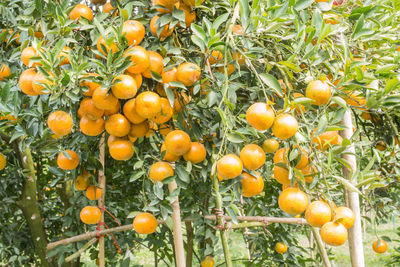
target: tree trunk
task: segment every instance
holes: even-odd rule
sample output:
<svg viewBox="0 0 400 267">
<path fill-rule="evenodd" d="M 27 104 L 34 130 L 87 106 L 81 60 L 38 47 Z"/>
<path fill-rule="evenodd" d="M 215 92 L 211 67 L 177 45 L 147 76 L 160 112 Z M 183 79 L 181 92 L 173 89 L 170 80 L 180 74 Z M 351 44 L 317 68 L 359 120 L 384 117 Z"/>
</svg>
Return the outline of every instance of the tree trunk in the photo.
<svg viewBox="0 0 400 267">
<path fill-rule="evenodd" d="M 186 267 L 192 267 L 193 255 L 193 241 L 194 235 L 193 231 L 192 222 L 188 221 L 185 222 L 186 228 L 187 237 L 186 256 Z"/>
<path fill-rule="evenodd" d="M 99 159 L 102 166 L 102 170 L 99 170 L 98 177 L 98 182 L 99 186 L 102 190 L 102 195 L 101 195 L 99 200 L 98 201 L 98 206 L 100 207 L 104 207 L 105 205 L 106 184 L 105 169 L 105 135 L 103 132 L 103 134 L 100 141 L 99 148 L 100 152 L 99 155 Z M 99 266 L 101 267 L 105 267 L 105 243 L 104 236 L 100 236 L 99 241 Z M 104 212 L 101 212 L 101 217 L 99 229 L 102 230 L 104 229 L 103 225 L 104 221 Z"/>
</svg>

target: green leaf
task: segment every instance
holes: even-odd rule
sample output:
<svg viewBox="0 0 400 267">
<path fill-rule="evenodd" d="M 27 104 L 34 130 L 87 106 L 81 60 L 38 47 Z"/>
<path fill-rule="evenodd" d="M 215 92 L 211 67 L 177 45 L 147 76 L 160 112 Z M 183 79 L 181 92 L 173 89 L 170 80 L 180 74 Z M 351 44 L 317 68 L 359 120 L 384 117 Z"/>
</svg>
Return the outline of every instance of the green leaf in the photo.
<svg viewBox="0 0 400 267">
<path fill-rule="evenodd" d="M 250 16 L 249 1 L 247 0 L 239 0 L 240 10 L 240 17 L 243 28 L 247 29 L 249 25 Z"/>
<path fill-rule="evenodd" d="M 314 0 L 298 0 L 294 6 L 294 7 L 296 11 L 300 11 L 309 7 L 314 3 Z"/>
<path fill-rule="evenodd" d="M 212 25 L 212 28 L 216 30 L 217 31 L 221 24 L 227 21 L 229 16 L 229 13 L 226 13 L 221 15 L 215 19 Z"/>
<path fill-rule="evenodd" d="M 283 65 L 296 72 L 300 72 L 301 71 L 300 67 L 290 62 L 286 61 L 282 61 L 278 62 L 278 64 Z"/>
<path fill-rule="evenodd" d="M 227 136 L 226 136 L 229 141 L 233 143 L 242 143 L 244 141 L 242 137 L 239 135 L 235 133 L 228 133 Z"/>
<path fill-rule="evenodd" d="M 364 14 L 362 14 L 355 25 L 353 30 L 352 37 L 354 38 L 355 35 L 359 33 L 362 29 L 364 25 L 364 18 L 365 20 Z"/>
<path fill-rule="evenodd" d="M 194 36 L 196 36 L 202 40 L 203 44 L 207 44 L 207 37 L 205 31 L 199 26 L 193 23 L 191 26 L 191 28 L 194 34 Z"/>
<path fill-rule="evenodd" d="M 168 86 L 164 88 L 167 95 L 167 97 L 172 108 L 174 106 L 175 96 L 174 92 L 173 92 L 169 86 Z"/>
<path fill-rule="evenodd" d="M 139 171 L 137 172 L 132 174 L 129 180 L 129 182 L 131 182 L 135 181 L 143 176 L 145 173 L 144 171 Z"/>
<path fill-rule="evenodd" d="M 207 43 L 206 43 L 199 37 L 195 35 L 192 35 L 191 38 L 192 42 L 198 46 L 202 52 L 205 52 L 206 49 L 205 48 L 207 45 Z"/>
<path fill-rule="evenodd" d="M 180 180 L 186 183 L 189 183 L 190 182 L 190 178 L 189 174 L 181 165 L 177 165 L 175 170 L 177 175 Z"/>
<path fill-rule="evenodd" d="M 275 77 L 269 74 L 263 73 L 259 74 L 259 75 L 262 81 L 269 87 L 275 90 L 275 91 L 281 98 L 283 95 L 280 84 L 279 83 Z"/>
</svg>

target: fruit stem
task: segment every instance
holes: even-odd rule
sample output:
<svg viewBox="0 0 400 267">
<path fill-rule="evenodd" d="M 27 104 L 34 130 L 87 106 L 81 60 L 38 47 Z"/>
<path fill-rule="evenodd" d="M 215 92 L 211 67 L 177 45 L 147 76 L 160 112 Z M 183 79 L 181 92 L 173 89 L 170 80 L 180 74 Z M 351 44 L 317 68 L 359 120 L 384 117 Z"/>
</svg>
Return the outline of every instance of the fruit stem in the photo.
<svg viewBox="0 0 400 267">
<path fill-rule="evenodd" d="M 310 227 L 314 238 L 322 259 L 324 267 L 331 267 L 331 264 L 326 250 L 323 243 L 320 235 L 318 231 L 314 227 Z"/>
</svg>

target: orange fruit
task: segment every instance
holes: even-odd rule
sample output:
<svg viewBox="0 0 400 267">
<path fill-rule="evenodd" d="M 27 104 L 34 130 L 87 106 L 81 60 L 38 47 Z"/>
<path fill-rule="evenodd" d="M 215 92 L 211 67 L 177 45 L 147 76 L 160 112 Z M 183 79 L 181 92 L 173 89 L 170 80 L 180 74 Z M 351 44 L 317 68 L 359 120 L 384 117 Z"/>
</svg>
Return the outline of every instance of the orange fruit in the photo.
<svg viewBox="0 0 400 267">
<path fill-rule="evenodd" d="M 135 74 L 139 74 L 143 72 L 148 68 L 149 68 L 150 62 L 150 58 L 148 53 L 146 49 L 140 46 L 135 46 L 133 47 L 128 49 L 124 54 L 124 56 L 129 57 L 130 61 L 132 62 L 131 66 L 127 69 L 128 71 L 129 72 Z"/>
<path fill-rule="evenodd" d="M 152 121 L 159 124 L 165 123 L 171 119 L 173 114 L 173 110 L 167 98 L 160 98 L 161 104 L 161 110 L 155 117 L 151 118 Z"/>
<path fill-rule="evenodd" d="M 67 113 L 63 111 L 55 111 L 50 114 L 48 118 L 47 123 L 49 127 L 56 135 L 60 136 L 64 136 L 70 133 L 73 125 L 72 117 Z"/>
<path fill-rule="evenodd" d="M 72 49 L 67 46 L 65 46 L 57 57 L 58 58 L 63 58 L 59 65 L 61 65 L 70 64 L 69 55 L 69 54 L 71 50 Z"/>
<path fill-rule="evenodd" d="M 315 129 L 312 134 L 312 141 L 315 145 L 316 144 L 317 149 L 319 149 L 325 151 L 329 146 L 334 145 L 341 145 L 341 141 L 342 139 L 339 135 L 338 131 L 326 131 L 317 136 L 314 136 L 315 133 L 317 129 Z"/>
<path fill-rule="evenodd" d="M 170 13 L 172 12 L 175 5 L 178 1 L 179 0 L 154 0 L 153 3 L 153 5 L 157 6 L 155 5 L 162 6 L 155 9 L 160 13 L 164 14 L 165 13 Z"/>
<path fill-rule="evenodd" d="M 72 170 L 76 168 L 79 164 L 79 157 L 76 152 L 75 152 L 71 150 L 67 150 L 64 152 L 60 152 L 57 158 L 57 163 L 59 167 L 60 168 L 64 170 Z M 68 154 L 70 158 L 68 158 L 63 154 L 66 153 Z"/>
<path fill-rule="evenodd" d="M 217 163 L 217 173 L 221 178 L 226 179 L 231 179 L 235 178 L 241 174 L 243 169 L 243 164 L 241 160 L 237 155 L 233 154 L 228 154 L 219 159 Z"/>
<path fill-rule="evenodd" d="M 87 19 L 90 21 L 92 21 L 93 17 L 93 13 L 91 9 L 87 6 L 83 4 L 77 4 L 70 12 L 69 14 L 69 18 L 72 20 L 80 19 L 82 17 Z"/>
<path fill-rule="evenodd" d="M 223 59 L 223 55 L 220 51 L 216 50 L 213 50 L 210 55 L 208 59 L 210 64 L 212 65 L 218 63 L 220 63 Z"/>
<path fill-rule="evenodd" d="M 190 102 L 190 97 L 186 94 L 183 92 L 179 93 L 181 94 L 176 94 L 173 107 L 174 113 L 174 114 L 178 114 L 182 109 L 182 107 L 183 107 Z"/>
<path fill-rule="evenodd" d="M 86 190 L 90 183 L 89 176 L 82 174 L 78 176 L 75 181 L 75 187 L 77 191 L 81 191 Z"/>
<path fill-rule="evenodd" d="M 190 63 L 186 62 L 181 64 L 180 64 L 177 70 L 176 76 L 177 80 L 178 81 L 182 83 L 186 86 L 191 86 L 195 83 L 200 79 L 201 71 L 199 66 L 193 63 Z"/>
<path fill-rule="evenodd" d="M 274 139 L 270 138 L 265 140 L 262 145 L 264 152 L 269 153 L 273 153 L 278 150 L 279 146 L 279 142 Z"/>
<path fill-rule="evenodd" d="M 104 115 L 106 116 L 110 116 L 114 114 L 120 113 L 120 103 L 117 98 L 117 101 L 111 108 L 107 109 L 104 110 Z"/>
<path fill-rule="evenodd" d="M 21 53 L 21 61 L 22 61 L 24 65 L 29 67 L 30 63 L 30 59 L 33 57 L 39 57 L 39 55 L 35 48 L 29 46 L 25 48 L 24 48 Z M 34 67 L 40 65 L 42 64 L 38 62 L 37 62 L 34 63 L 30 65 L 33 65 L 30 67 Z"/>
<path fill-rule="evenodd" d="M 275 152 L 273 160 L 275 164 L 276 163 L 283 162 L 283 163 L 288 164 L 288 157 L 289 153 L 287 149 L 283 148 L 281 148 Z M 300 148 L 300 156 L 300 160 L 297 158 L 299 158 L 299 154 L 296 159 L 297 161 L 295 168 L 300 169 L 306 167 L 309 161 L 307 152 L 304 149 Z M 298 150 L 299 149 L 297 145 L 294 145 L 293 148 Z"/>
<path fill-rule="evenodd" d="M 180 2 L 178 8 L 178 9 L 183 11 L 185 15 L 185 22 L 186 28 L 190 27 L 190 26 L 194 21 L 196 18 L 196 13 L 191 7 L 187 5 L 183 2 Z"/>
<path fill-rule="evenodd" d="M 210 256 L 206 256 L 204 260 L 201 263 L 201 267 L 214 267 L 215 263 L 214 259 Z"/>
<path fill-rule="evenodd" d="M 128 99 L 132 98 L 136 95 L 137 91 L 137 85 L 135 79 L 128 75 L 119 75 L 112 80 L 114 84 L 111 89 L 114 96 L 118 98 L 119 99 Z"/>
<path fill-rule="evenodd" d="M 138 89 L 140 88 L 142 84 L 143 78 L 141 74 L 136 74 L 128 72 L 124 73 L 132 77 L 135 81 Z"/>
<path fill-rule="evenodd" d="M 293 107 L 296 115 L 300 115 L 306 111 L 305 106 L 301 104 L 297 104 L 293 102 L 293 106 L 290 108 L 293 109 Z M 293 95 L 294 99 L 299 98 L 305 97 L 303 96 L 305 95 L 298 93 L 293 93 Z"/>
<path fill-rule="evenodd" d="M 0 81 L 1 81 L 7 78 L 11 75 L 11 71 L 9 66 L 4 64 L 2 64 L 0 68 Z"/>
<path fill-rule="evenodd" d="M 259 168 L 264 165 L 266 158 L 265 153 L 261 147 L 257 145 L 253 144 L 248 144 L 250 145 L 246 145 L 241 151 L 240 154 L 240 158 L 243 163 L 243 165 L 246 169 L 251 170 L 255 170 Z"/>
<path fill-rule="evenodd" d="M 350 92 L 346 94 L 346 98 L 345 100 L 347 104 L 351 106 L 358 107 L 365 106 L 366 104 L 366 98 L 361 95 L 361 93 L 357 92 Z"/>
<path fill-rule="evenodd" d="M 158 223 L 156 219 L 153 214 L 147 213 L 141 213 L 137 215 L 136 215 L 133 222 L 133 227 L 136 232 L 140 234 L 151 234 L 155 232 L 157 228 Z"/>
<path fill-rule="evenodd" d="M 107 145 L 110 147 L 113 142 L 119 140 L 127 140 L 127 138 L 125 137 L 118 137 L 111 135 L 110 134 L 107 140 Z"/>
<path fill-rule="evenodd" d="M 163 58 L 159 53 L 152 51 L 148 51 L 149 59 L 149 66 L 146 70 L 142 72 L 142 75 L 147 78 L 152 78 L 151 71 L 152 71 L 161 75 L 161 74 L 163 71 L 164 67 Z"/>
<path fill-rule="evenodd" d="M 282 242 L 278 242 L 275 246 L 275 251 L 280 254 L 282 254 L 286 252 L 287 250 L 288 249 L 286 244 Z"/>
<path fill-rule="evenodd" d="M 169 83 L 175 81 L 177 81 L 177 77 L 176 76 L 177 72 L 177 68 L 173 67 L 172 69 L 165 71 L 163 71 L 161 75 L 162 77 L 162 81 L 164 84 Z M 171 88 L 173 88 L 172 86 Z"/>
<path fill-rule="evenodd" d="M 332 212 L 330 207 L 326 202 L 318 201 L 313 201 L 313 202 L 309 204 L 307 208 L 305 213 L 305 217 L 308 223 L 313 227 L 321 227 L 332 219 Z"/>
<path fill-rule="evenodd" d="M 111 51 L 112 53 L 116 53 L 118 50 L 118 49 L 117 45 L 113 42 L 110 43 L 106 42 L 102 35 L 100 36 L 97 42 L 97 48 L 103 55 L 107 56 L 107 54 Z M 104 45 L 105 51 L 103 48 Z"/>
<path fill-rule="evenodd" d="M 6 165 L 7 161 L 5 156 L 1 153 L 0 154 L 0 171 L 4 169 Z"/>
<path fill-rule="evenodd" d="M 114 8 L 110 2 L 108 2 L 103 6 L 102 11 L 105 13 L 111 14 L 115 8 Z"/>
<path fill-rule="evenodd" d="M 309 164 L 304 167 L 305 168 L 300 169 L 300 171 L 302 174 L 304 178 L 304 179 L 307 183 L 311 183 L 313 181 L 313 177 L 317 172 L 315 166 L 310 166 Z M 301 178 L 299 177 L 298 177 L 299 179 Z"/>
<path fill-rule="evenodd" d="M 99 188 L 93 185 L 91 185 L 87 187 L 86 192 L 86 197 L 90 200 L 96 200 L 100 199 L 100 198 L 102 194 L 102 189 Z"/>
<path fill-rule="evenodd" d="M 101 134 L 103 132 L 104 128 L 104 120 L 103 118 L 99 118 L 95 120 L 91 120 L 88 118 L 84 116 L 80 119 L 80 129 L 82 133 L 88 136 L 97 136 Z"/>
<path fill-rule="evenodd" d="M 150 167 L 149 174 L 149 178 L 154 181 L 160 181 L 164 180 L 164 179 L 174 175 L 174 171 L 171 166 L 168 163 L 160 161 L 155 163 Z"/>
<path fill-rule="evenodd" d="M 166 150 L 170 153 L 174 155 L 180 156 L 183 155 L 189 151 L 191 147 L 191 143 L 189 135 L 185 132 L 181 130 L 174 130 L 167 134 L 166 138 L 165 139 Z"/>
<path fill-rule="evenodd" d="M 135 108 L 138 115 L 143 118 L 152 118 L 160 113 L 162 108 L 161 103 L 161 98 L 156 93 L 148 91 L 147 91 L 140 93 L 136 98 Z"/>
<path fill-rule="evenodd" d="M 205 1 L 203 0 L 199 1 L 197 0 L 183 0 L 183 2 L 189 6 L 193 7 L 196 6 L 197 6 L 196 3 L 197 1 L 199 6 L 201 4 Z"/>
<path fill-rule="evenodd" d="M 378 239 L 373 242 L 373 246 L 372 246 L 374 251 L 377 253 L 385 253 L 387 251 L 388 247 L 387 242 L 382 239 Z"/>
<path fill-rule="evenodd" d="M 79 107 L 81 115 L 86 117 L 91 120 L 96 120 L 103 117 L 104 111 L 105 110 L 99 109 L 97 108 L 94 103 L 92 99 L 93 98 L 84 98 L 81 102 Z"/>
<path fill-rule="evenodd" d="M 233 33 L 237 34 L 238 35 L 244 35 L 245 32 L 242 26 L 240 25 L 233 25 Z"/>
<path fill-rule="evenodd" d="M 355 220 L 355 216 L 353 212 L 350 208 L 346 207 L 338 207 L 334 209 L 334 221 L 339 220 L 339 221 L 346 229 L 350 229 L 354 224 Z"/>
<path fill-rule="evenodd" d="M 123 112 L 125 116 L 130 122 L 134 124 L 138 124 L 146 120 L 146 119 L 140 116 L 136 111 L 136 99 L 131 99 L 124 104 L 123 108 Z"/>
<path fill-rule="evenodd" d="M 122 137 L 128 135 L 131 126 L 130 123 L 126 117 L 121 114 L 115 114 L 107 118 L 105 122 L 105 128 L 107 132 L 108 133 L 117 137 Z"/>
<path fill-rule="evenodd" d="M 101 85 L 93 81 L 86 80 L 82 80 L 80 83 L 80 86 L 83 87 L 87 87 L 88 89 L 88 91 L 85 91 L 83 94 L 86 96 L 92 96 L 94 91 L 99 87 L 101 86 Z M 87 77 L 91 77 L 98 76 L 98 74 L 92 73 L 87 74 L 89 75 L 84 76 L 84 78 Z"/>
<path fill-rule="evenodd" d="M 385 142 L 380 140 L 380 141 L 377 142 L 375 146 L 375 148 L 381 151 L 385 151 L 387 147 L 387 146 Z"/>
<path fill-rule="evenodd" d="M 94 90 L 92 97 L 94 103 L 97 108 L 105 110 L 111 109 L 117 105 L 118 99 L 110 92 L 108 92 L 108 90 L 104 88 L 98 87 L 98 88 Z"/>
<path fill-rule="evenodd" d="M 131 142 L 127 140 L 116 140 L 110 144 L 109 148 L 109 152 L 111 156 L 113 159 L 122 161 L 129 160 L 134 154 L 134 150 L 132 142 Z"/>
<path fill-rule="evenodd" d="M 297 131 L 298 127 L 298 123 L 296 119 L 292 115 L 283 113 L 284 114 L 281 114 L 276 117 L 272 127 L 272 131 L 275 136 L 280 139 L 287 139 L 293 136 L 294 136 Z"/>
<path fill-rule="evenodd" d="M 327 13 L 323 14 L 323 18 L 326 24 L 330 24 L 335 25 L 337 24 L 339 20 L 339 16 L 336 14 L 325 14 Z"/>
<path fill-rule="evenodd" d="M 274 165 L 273 170 L 274 177 L 277 181 L 278 182 L 283 185 L 290 185 L 291 183 L 290 179 L 289 178 L 289 173 L 288 169 L 287 169 L 283 167 L 275 166 Z"/>
<path fill-rule="evenodd" d="M 311 103 L 315 105 L 320 105 L 327 104 L 332 94 L 330 85 L 327 83 L 323 81 L 319 80 L 316 80 L 309 83 L 306 89 L 306 97 L 311 99 L 312 101 Z"/>
<path fill-rule="evenodd" d="M 162 159 L 165 161 L 172 162 L 176 161 L 180 159 L 180 156 L 174 155 L 170 153 L 167 150 L 166 152 L 166 147 L 164 142 L 161 147 L 161 154 L 165 153 L 164 154 L 164 155 Z"/>
<path fill-rule="evenodd" d="M 269 107 L 270 106 L 265 103 L 259 102 L 252 104 L 248 109 L 246 113 L 246 119 L 249 124 L 256 129 L 262 131 L 269 129 L 273 124 L 275 117 L 275 115 L 273 109 Z"/>
<path fill-rule="evenodd" d="M 245 59 L 244 55 L 240 52 L 233 52 L 232 55 L 232 59 L 236 61 L 238 61 L 236 62 L 240 65 L 243 65 L 245 63 Z"/>
<path fill-rule="evenodd" d="M 138 124 L 132 124 L 131 127 L 129 134 L 129 136 L 134 137 L 142 137 L 146 135 L 146 134 L 149 130 L 149 125 L 148 121 L 144 121 Z"/>
<path fill-rule="evenodd" d="M 255 172 L 256 176 L 254 176 L 248 173 L 244 172 L 242 174 L 243 177 L 241 181 L 242 188 L 242 192 L 241 194 L 245 197 L 251 197 L 260 194 L 263 190 L 264 186 L 264 182 L 262 178 L 258 172 Z"/>
<path fill-rule="evenodd" d="M 306 194 L 298 188 L 291 187 L 282 191 L 282 192 L 279 196 L 278 201 L 279 207 L 285 212 L 293 216 L 301 214 L 305 211 L 308 205 L 308 198 Z"/>
<path fill-rule="evenodd" d="M 321 237 L 322 240 L 327 244 L 333 246 L 338 246 L 342 245 L 346 242 L 348 235 L 347 230 L 342 224 L 335 222 L 326 222 L 322 227 L 320 231 Z"/>
<path fill-rule="evenodd" d="M 101 212 L 99 208 L 95 206 L 87 206 L 83 208 L 80 213 L 80 218 L 83 223 L 88 224 L 96 224 L 100 221 L 101 217 Z"/>
<path fill-rule="evenodd" d="M 33 80 L 35 76 L 37 73 L 33 67 L 22 72 L 19 78 L 19 87 L 20 87 L 22 92 L 28 95 L 35 96 L 38 94 L 33 90 Z"/>
<path fill-rule="evenodd" d="M 144 37 L 145 33 L 145 28 L 142 23 L 136 20 L 128 20 L 123 23 L 122 33 L 127 40 L 129 46 L 135 45 L 139 45 L 142 41 Z"/>
<path fill-rule="evenodd" d="M 33 79 L 32 83 L 32 87 L 33 91 L 37 94 L 47 94 L 50 92 L 45 93 L 41 90 L 45 89 L 44 83 L 45 84 L 49 86 L 54 85 L 55 83 L 48 80 L 48 77 L 47 77 L 40 72 L 37 72 Z"/>
<path fill-rule="evenodd" d="M 196 142 L 191 142 L 190 148 L 189 151 L 184 154 L 183 157 L 185 161 L 189 161 L 194 164 L 200 163 L 201 162 L 206 158 L 207 152 L 204 145 L 202 143 Z"/>
<path fill-rule="evenodd" d="M 164 25 L 162 30 L 158 36 L 157 31 L 159 25 L 157 25 L 157 20 L 160 18 L 157 15 L 153 17 L 150 22 L 150 29 L 153 35 L 157 37 L 162 41 L 164 40 L 171 35 L 172 35 L 174 28 L 175 27 L 170 28 L 169 25 L 169 24 Z"/>
<path fill-rule="evenodd" d="M 225 67 L 227 68 L 227 72 L 228 76 L 232 74 L 236 69 L 234 65 L 233 64 L 229 64 Z M 225 72 L 225 70 L 224 66 L 220 66 L 219 68 L 218 66 L 218 72 L 223 73 Z"/>
</svg>

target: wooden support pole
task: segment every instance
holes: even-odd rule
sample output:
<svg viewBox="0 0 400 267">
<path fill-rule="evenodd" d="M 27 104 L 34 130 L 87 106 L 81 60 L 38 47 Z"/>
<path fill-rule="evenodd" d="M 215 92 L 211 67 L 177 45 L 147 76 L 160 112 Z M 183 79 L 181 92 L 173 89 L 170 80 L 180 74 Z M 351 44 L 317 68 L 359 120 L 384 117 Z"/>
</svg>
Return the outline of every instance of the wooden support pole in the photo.
<svg viewBox="0 0 400 267">
<path fill-rule="evenodd" d="M 103 132 L 103 134 L 100 141 L 99 148 L 99 159 L 102 166 L 98 173 L 98 182 L 99 186 L 102 190 L 102 194 L 99 200 L 98 201 L 98 206 L 100 207 L 104 207 L 105 205 L 106 183 L 106 179 L 104 171 L 105 169 L 105 135 Z M 100 236 L 99 241 L 99 266 L 101 267 L 105 267 L 105 251 L 104 236 Z M 101 215 L 100 226 L 100 230 L 104 229 L 103 225 L 104 221 L 104 210 Z"/>
<path fill-rule="evenodd" d="M 354 212 L 355 218 L 355 222 L 352 228 L 348 229 L 349 235 L 349 240 L 348 240 L 352 265 L 354 267 L 365 267 L 362 237 L 361 217 L 360 212 L 359 195 L 357 192 L 349 191 L 345 189 L 346 201 L 346 205 Z M 355 148 L 352 142 L 346 149 L 342 155 L 342 158 L 348 162 L 350 166 L 350 168 L 343 166 L 343 175 L 345 179 L 348 179 L 351 184 L 356 185 L 357 183 L 357 177 L 352 176 L 357 169 L 357 165 L 355 153 Z M 353 128 L 351 111 L 352 110 L 348 109 L 343 116 L 342 123 L 345 127 L 345 129 L 339 133 L 343 139 L 350 139 L 353 134 L 352 128 Z"/>
<path fill-rule="evenodd" d="M 186 265 L 184 251 L 183 238 L 181 221 L 180 210 L 179 200 L 178 196 L 176 196 L 173 203 L 172 204 L 173 214 L 172 212 L 173 228 L 173 234 L 174 244 L 176 256 L 175 258 L 177 267 L 185 267 Z M 175 180 L 174 180 L 168 184 L 168 186 L 170 194 L 176 189 L 177 189 L 177 185 Z"/>
</svg>

